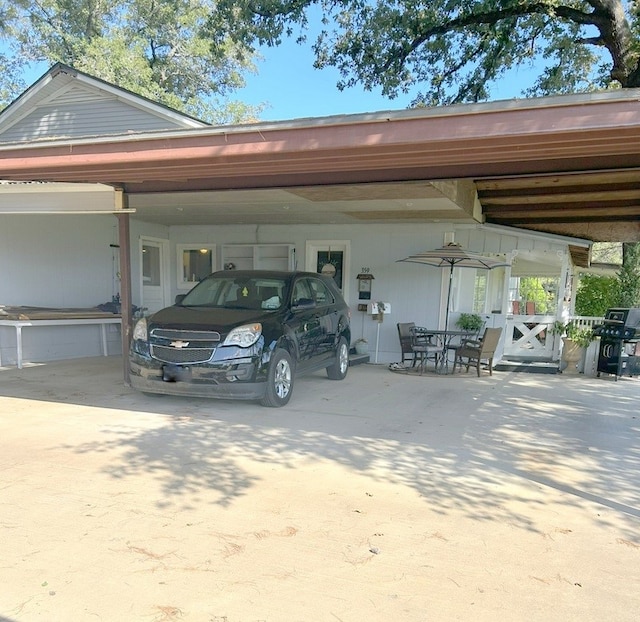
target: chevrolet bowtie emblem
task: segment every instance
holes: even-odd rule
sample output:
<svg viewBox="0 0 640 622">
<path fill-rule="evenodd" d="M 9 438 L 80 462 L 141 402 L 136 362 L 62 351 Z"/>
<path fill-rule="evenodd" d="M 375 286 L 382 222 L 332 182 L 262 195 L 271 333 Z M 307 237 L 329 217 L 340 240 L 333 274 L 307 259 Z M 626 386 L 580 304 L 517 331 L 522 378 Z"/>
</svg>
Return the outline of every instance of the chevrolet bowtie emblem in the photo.
<svg viewBox="0 0 640 622">
<path fill-rule="evenodd" d="M 173 341 L 168 344 L 172 347 L 177 348 L 184 348 L 188 346 L 190 342 L 186 341 L 176 340 L 178 341 Z"/>
</svg>

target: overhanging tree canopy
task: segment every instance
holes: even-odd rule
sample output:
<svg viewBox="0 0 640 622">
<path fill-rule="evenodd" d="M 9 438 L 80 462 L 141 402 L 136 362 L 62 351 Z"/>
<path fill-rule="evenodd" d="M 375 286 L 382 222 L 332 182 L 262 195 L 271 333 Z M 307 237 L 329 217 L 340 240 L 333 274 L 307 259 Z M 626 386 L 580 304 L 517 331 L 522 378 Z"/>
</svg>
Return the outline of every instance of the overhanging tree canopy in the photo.
<svg viewBox="0 0 640 622">
<path fill-rule="evenodd" d="M 0 105 L 9 103 L 26 88 L 23 74 L 30 63 L 63 63 L 158 102 L 206 120 L 220 123 L 233 122 L 255 118 L 259 111 L 237 102 L 231 103 L 225 99 L 231 92 L 244 85 L 243 74 L 253 69 L 251 50 L 223 36 L 218 38 L 218 44 L 212 50 L 207 22 L 212 4 L 206 0 L 178 1 L 170 0 L 15 0 L 0 0 L 0 41 L 4 42 L 4 52 L 0 48 Z"/>
<path fill-rule="evenodd" d="M 620 0 L 559 1 L 555 0 L 454 0 L 384 0 L 368 2 L 357 0 L 221 0 L 210 21 L 212 37 L 219 46 L 228 34 L 241 45 L 278 45 L 284 36 L 292 35 L 294 24 L 300 24 L 303 33 L 315 13 L 320 16 L 321 28 L 314 45 L 317 68 L 336 66 L 341 74 L 340 89 L 359 84 L 370 90 L 380 87 L 383 94 L 392 97 L 416 87 L 420 89 L 413 105 L 432 105 L 486 100 L 490 98 L 490 86 L 515 67 L 530 67 L 539 72 L 536 80 L 522 94 L 529 95 L 571 93 L 615 86 L 626 88 L 640 86 L 637 3 Z"/>
</svg>

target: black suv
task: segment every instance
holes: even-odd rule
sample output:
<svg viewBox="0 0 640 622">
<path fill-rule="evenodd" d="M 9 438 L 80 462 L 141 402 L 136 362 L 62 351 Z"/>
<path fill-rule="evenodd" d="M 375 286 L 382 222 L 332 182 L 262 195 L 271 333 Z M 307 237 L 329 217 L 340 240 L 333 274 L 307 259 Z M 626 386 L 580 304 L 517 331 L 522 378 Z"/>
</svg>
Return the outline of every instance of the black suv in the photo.
<svg viewBox="0 0 640 622">
<path fill-rule="evenodd" d="M 340 380 L 346 376 L 349 364 L 350 328 L 350 311 L 333 279 L 316 273 L 230 270 L 212 273 L 185 295 L 176 297 L 176 304 L 138 321 L 135 327 L 129 355 L 131 386 L 144 392 L 179 395 L 260 400 L 264 406 L 279 407 L 288 403 L 293 390 L 294 376 L 326 368 L 329 379 Z"/>
</svg>

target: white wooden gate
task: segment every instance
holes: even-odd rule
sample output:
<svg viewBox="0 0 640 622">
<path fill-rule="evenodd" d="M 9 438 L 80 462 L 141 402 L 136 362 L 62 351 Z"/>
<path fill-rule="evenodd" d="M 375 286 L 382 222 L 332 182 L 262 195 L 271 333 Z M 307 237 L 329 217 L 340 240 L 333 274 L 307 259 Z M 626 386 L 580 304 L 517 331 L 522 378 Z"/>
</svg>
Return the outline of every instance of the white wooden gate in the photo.
<svg viewBox="0 0 640 622">
<path fill-rule="evenodd" d="M 507 317 L 505 329 L 504 350 L 503 355 L 504 359 L 547 361 L 557 360 L 557 355 L 555 347 L 556 336 L 550 333 L 550 329 L 555 321 L 555 317 L 548 315 L 514 315 Z"/>
</svg>

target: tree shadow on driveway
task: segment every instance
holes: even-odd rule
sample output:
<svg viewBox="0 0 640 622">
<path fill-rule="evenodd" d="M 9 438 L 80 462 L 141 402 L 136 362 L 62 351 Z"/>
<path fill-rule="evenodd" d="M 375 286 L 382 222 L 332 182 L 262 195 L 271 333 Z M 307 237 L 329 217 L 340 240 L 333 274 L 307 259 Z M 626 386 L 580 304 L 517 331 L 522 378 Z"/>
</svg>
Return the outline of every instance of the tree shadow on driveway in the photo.
<svg viewBox="0 0 640 622">
<path fill-rule="evenodd" d="M 640 510 L 640 464 L 636 448 L 639 426 L 634 414 L 638 384 L 582 377 L 574 378 L 507 373 L 477 378 L 473 374 L 450 377 L 413 377 L 391 374 L 378 365 L 353 368 L 344 382 L 331 382 L 319 373 L 299 380 L 288 408 L 268 409 L 249 403 L 171 397 L 155 398 L 139 394 L 119 384 L 117 371 L 98 361 L 99 376 L 87 377 L 76 369 L 77 388 L 71 416 L 83 421 L 101 421 L 90 438 L 52 446 L 51 451 L 106 454 L 103 473 L 114 479 L 149 477 L 149 490 L 158 489 L 158 508 L 188 508 L 198 500 L 203 490 L 215 492 L 215 503 L 227 508 L 261 482 L 249 465 L 259 463 L 297 470 L 302 465 L 332 463 L 373 481 L 407 487 L 417 492 L 432 511 L 446 515 L 454 512 L 478 521 L 499 521 L 532 531 L 539 529 L 534 516 L 551 502 L 592 512 L 593 520 L 604 524 L 607 516 L 598 516 L 598 506 L 614 512 L 628 527 L 628 537 L 635 537 Z M 69 388 L 60 380 L 65 373 L 65 364 L 45 378 L 21 369 L 21 383 L 0 383 L 4 399 L 50 400 L 61 404 L 69 399 Z M 101 413 L 106 408 L 114 411 L 110 422 Z M 65 409 L 50 416 L 64 419 Z"/>
</svg>

